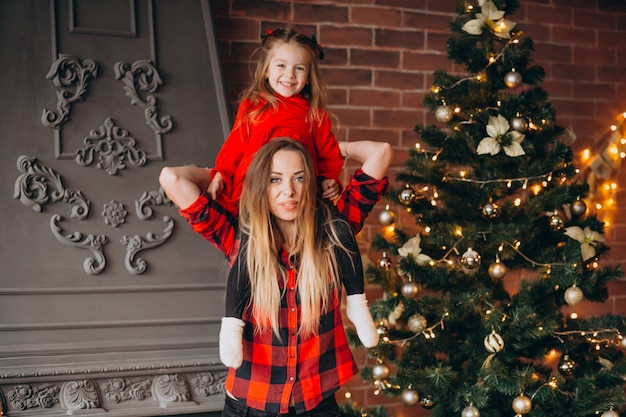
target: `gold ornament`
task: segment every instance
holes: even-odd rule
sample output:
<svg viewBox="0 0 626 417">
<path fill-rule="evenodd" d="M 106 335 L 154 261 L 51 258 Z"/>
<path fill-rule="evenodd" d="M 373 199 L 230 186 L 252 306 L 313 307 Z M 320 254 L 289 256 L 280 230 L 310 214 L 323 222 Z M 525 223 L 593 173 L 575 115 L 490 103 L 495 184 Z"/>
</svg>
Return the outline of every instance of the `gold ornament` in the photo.
<svg viewBox="0 0 626 417">
<path fill-rule="evenodd" d="M 486 336 L 484 340 L 484 346 L 488 352 L 492 353 L 496 353 L 500 351 L 504 348 L 504 341 L 502 337 L 494 331 Z"/>
<path fill-rule="evenodd" d="M 417 404 L 419 400 L 419 395 L 416 390 L 408 388 L 403 391 L 401 395 L 402 400 L 405 405 L 412 406 Z"/>
<path fill-rule="evenodd" d="M 582 291 L 582 290 L 575 285 L 572 285 L 574 286 L 567 288 L 564 294 L 564 298 L 567 304 L 572 306 L 577 304 L 584 299 L 584 295 Z"/>
<path fill-rule="evenodd" d="M 483 206 L 482 210 L 482 214 L 485 218 L 489 219 L 493 219 L 498 217 L 499 215 L 499 207 L 497 204 L 493 203 L 488 203 Z"/>
<path fill-rule="evenodd" d="M 574 372 L 576 363 L 572 360 L 568 354 L 564 354 L 560 360 L 558 366 L 558 372 L 565 376 L 571 376 Z"/>
<path fill-rule="evenodd" d="M 461 417 L 480 417 L 480 413 L 479 409 L 472 405 L 469 405 L 462 410 Z"/>
<path fill-rule="evenodd" d="M 578 199 L 573 202 L 571 206 L 571 213 L 578 217 L 583 216 L 586 212 L 587 209 L 586 204 L 583 200 L 579 199 Z"/>
<path fill-rule="evenodd" d="M 409 318 L 407 323 L 407 327 L 413 332 L 416 333 L 420 333 L 425 329 L 427 324 L 427 320 L 422 315 L 418 314 L 415 314 Z"/>
<path fill-rule="evenodd" d="M 385 269 L 385 270 L 389 270 L 391 268 L 392 264 L 391 259 L 387 256 L 386 252 L 383 252 L 381 257 L 378 262 L 379 267 Z"/>
<path fill-rule="evenodd" d="M 419 292 L 419 288 L 418 284 L 413 281 L 407 281 L 402 285 L 401 292 L 404 297 L 408 299 L 411 298 L 415 297 L 418 293 Z"/>
<path fill-rule="evenodd" d="M 513 89 L 519 86 L 522 82 L 522 78 L 521 74 L 520 74 L 514 70 L 511 71 L 505 74 L 504 81 L 505 84 L 508 88 Z"/>
<path fill-rule="evenodd" d="M 558 231 L 562 229 L 564 224 L 564 218 L 557 211 L 553 211 L 555 212 L 550 216 L 549 220 L 549 224 L 552 230 L 554 231 Z"/>
<path fill-rule="evenodd" d="M 506 265 L 502 264 L 498 259 L 497 261 L 490 264 L 488 269 L 488 273 L 491 278 L 494 279 L 500 279 L 504 277 L 507 271 Z"/>
<path fill-rule="evenodd" d="M 475 269 L 480 265 L 481 261 L 481 255 L 474 251 L 470 246 L 462 256 L 460 261 L 463 266 L 469 269 Z"/>
<path fill-rule="evenodd" d="M 426 409 L 430 409 L 434 407 L 435 406 L 435 402 L 430 395 L 428 395 L 426 396 L 421 398 L 420 401 L 419 400 L 421 406 Z"/>
<path fill-rule="evenodd" d="M 527 130 L 528 126 L 528 122 L 525 118 L 520 116 L 515 116 L 517 117 L 512 118 L 510 122 L 511 128 L 519 132 L 524 132 Z"/>
<path fill-rule="evenodd" d="M 453 111 L 450 107 L 446 105 L 442 105 L 437 108 L 435 112 L 435 118 L 440 122 L 446 123 L 450 121 L 452 119 L 453 115 Z"/>
<path fill-rule="evenodd" d="M 519 414 L 524 414 L 528 413 L 531 409 L 532 407 L 532 403 L 529 397 L 526 396 L 522 394 L 514 399 L 512 403 L 512 407 L 515 412 Z"/>
</svg>

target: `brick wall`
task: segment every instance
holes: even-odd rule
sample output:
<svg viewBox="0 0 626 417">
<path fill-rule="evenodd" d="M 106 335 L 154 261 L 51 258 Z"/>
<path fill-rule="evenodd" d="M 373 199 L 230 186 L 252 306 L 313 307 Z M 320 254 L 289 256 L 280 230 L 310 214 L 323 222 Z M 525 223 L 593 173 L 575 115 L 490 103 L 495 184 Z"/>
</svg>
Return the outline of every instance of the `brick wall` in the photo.
<svg viewBox="0 0 626 417">
<path fill-rule="evenodd" d="M 227 86 L 234 111 L 238 94 L 248 78 L 251 54 L 259 44 L 259 35 L 286 22 L 306 34 L 315 34 L 324 48 L 323 75 L 328 86 L 332 110 L 341 121 L 335 132 L 340 140 L 372 139 L 391 143 L 396 153 L 390 176 L 402 168 L 408 156 L 407 150 L 418 139 L 412 129 L 418 123 L 434 123 L 434 116 L 423 108 L 422 101 L 431 85 L 433 70 L 460 71 L 445 56 L 445 42 L 450 37 L 449 24 L 454 15 L 456 0 L 347 0 L 343 1 L 213 0 Z M 535 42 L 536 51 L 532 58 L 547 70 L 544 86 L 557 113 L 557 123 L 573 131 L 578 139 L 572 146 L 577 153 L 588 147 L 595 153 L 605 149 L 610 125 L 622 121 L 621 115 L 626 109 L 626 5 L 623 0 L 521 0 L 520 10 L 507 18 L 518 23 Z M 624 262 L 626 258 L 626 196 L 620 187 L 626 188 L 626 173 L 620 173 L 618 162 L 614 175 L 618 187 L 615 204 L 598 213 L 610 221 L 607 236 L 611 252 L 610 262 Z M 392 416 L 399 417 L 429 413 L 420 408 L 402 406 L 399 400 L 373 396 L 371 386 L 362 384 L 358 376 L 347 386 L 359 406 L 385 405 Z M 618 282 L 610 286 L 610 298 L 606 304 L 576 306 L 585 314 L 617 313 L 626 314 L 626 283 Z M 379 229 L 377 213 L 373 213 L 364 232 L 359 236 L 364 251 L 374 260 L 381 256 L 369 249 L 368 242 Z M 357 352 L 357 360 L 366 361 L 363 352 Z M 410 225 L 412 220 L 401 217 L 399 221 Z"/>
</svg>

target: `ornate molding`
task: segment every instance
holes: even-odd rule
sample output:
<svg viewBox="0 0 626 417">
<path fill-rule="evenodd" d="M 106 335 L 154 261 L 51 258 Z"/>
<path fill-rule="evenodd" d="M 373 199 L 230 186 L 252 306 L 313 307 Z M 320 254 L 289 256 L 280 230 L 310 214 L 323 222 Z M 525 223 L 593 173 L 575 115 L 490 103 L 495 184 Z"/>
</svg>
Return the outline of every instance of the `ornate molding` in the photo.
<svg viewBox="0 0 626 417">
<path fill-rule="evenodd" d="M 147 160 L 147 156 L 145 152 L 135 148 L 136 142 L 134 138 L 130 137 L 127 131 L 116 125 L 109 116 L 102 125 L 96 129 L 91 131 L 89 137 L 84 139 L 85 147 L 75 151 L 75 159 L 76 163 L 82 166 L 87 166 L 92 164 L 96 155 L 98 155 L 98 160 L 97 167 L 104 170 L 110 175 L 116 175 L 118 170 L 126 168 L 125 160 L 136 166 L 142 166 L 146 164 Z"/>
<path fill-rule="evenodd" d="M 146 122 L 155 132 L 157 141 L 156 146 L 157 147 L 156 156 L 151 159 L 163 160 L 162 141 L 161 135 L 170 132 L 174 126 L 170 115 L 160 117 L 157 105 L 157 100 L 152 94 L 148 94 L 144 97 L 140 92 L 154 93 L 164 84 L 155 65 L 150 60 L 138 60 L 131 64 L 124 62 L 117 62 L 114 66 L 114 72 L 116 80 L 121 80 L 124 85 L 123 88 L 131 101 L 131 105 L 138 105 L 143 108 Z"/>
<path fill-rule="evenodd" d="M 70 217 L 80 220 L 84 220 L 89 213 L 90 202 L 83 196 L 81 191 L 74 191 L 66 189 L 60 176 L 52 169 L 40 164 L 36 158 L 22 155 L 17 159 L 17 168 L 22 173 L 17 179 L 14 186 L 14 198 L 19 199 L 26 207 L 30 207 L 37 212 L 41 212 L 44 205 L 60 201 L 75 205 L 72 209 Z"/>
<path fill-rule="evenodd" d="M 100 388 L 103 395 L 109 402 L 116 403 L 129 400 L 143 400 L 152 396 L 151 389 L 152 381 L 149 379 L 139 379 L 133 380 L 126 378 L 111 378 L 100 384 Z"/>
<path fill-rule="evenodd" d="M 53 234 L 59 241 L 65 244 L 82 249 L 87 250 L 93 254 L 93 257 L 84 259 L 83 267 L 86 273 L 92 275 L 96 275 L 102 272 L 106 265 L 106 260 L 103 251 L 103 246 L 109 241 L 105 235 L 97 235 L 90 234 L 86 236 L 79 232 L 75 232 L 71 234 L 64 234 L 62 228 L 56 224 L 62 220 L 62 216 L 56 214 L 51 217 L 50 223 L 50 227 Z"/>
<path fill-rule="evenodd" d="M 40 407 L 43 408 L 52 408 L 59 400 L 57 395 L 60 390 L 55 384 L 44 384 L 37 386 L 33 386 L 25 384 L 20 385 L 17 385 L 7 392 L 6 396 L 12 408 L 16 410 L 22 411 Z"/>
<path fill-rule="evenodd" d="M 137 217 L 142 220 L 147 220 L 153 217 L 153 209 L 149 206 L 154 205 L 162 205 L 171 203 L 171 201 L 166 195 L 163 189 L 161 187 L 159 191 L 155 191 L 145 192 L 141 195 L 139 199 L 135 201 L 135 208 Z"/>
<path fill-rule="evenodd" d="M 132 236 L 124 235 L 121 240 L 121 243 L 126 246 L 126 254 L 125 261 L 126 269 L 130 272 L 137 275 L 145 272 L 147 268 L 147 263 L 144 259 L 140 258 L 135 259 L 136 255 L 142 251 L 160 246 L 168 240 L 173 233 L 174 225 L 174 221 L 168 216 L 164 216 L 163 221 L 166 225 L 162 235 L 157 235 L 151 232 L 147 233 L 145 237 L 142 237 L 138 235 Z"/>
<path fill-rule="evenodd" d="M 84 410 L 98 408 L 100 407 L 100 400 L 96 384 L 90 380 L 79 380 L 77 381 L 70 381 L 63 384 L 61 388 L 61 405 L 68 410 L 67 413 L 70 414 L 77 410 Z"/>
<path fill-rule="evenodd" d="M 125 223 L 125 219 L 128 213 L 125 209 L 123 204 L 119 202 L 115 201 L 111 201 L 104 204 L 102 215 L 104 219 L 105 224 L 109 225 L 115 228 L 121 224 Z"/>
<path fill-rule="evenodd" d="M 66 54 L 59 54 L 59 58 L 54 61 L 46 77 L 47 79 L 52 80 L 55 86 L 59 88 L 56 93 L 57 99 L 56 112 L 44 108 L 41 118 L 42 123 L 44 126 L 57 129 L 65 123 L 69 118 L 72 104 L 83 99 L 83 95 L 86 94 L 89 82 L 92 78 L 97 76 L 98 65 L 94 60 L 86 59 L 82 61 L 78 58 L 74 56 Z M 69 87 L 75 87 L 74 91 L 70 93 Z"/>
<path fill-rule="evenodd" d="M 197 374 L 197 376 L 191 379 L 191 385 L 194 391 L 198 396 L 207 397 L 218 394 L 225 394 L 225 390 L 224 385 L 227 374 L 224 372 L 219 373 L 211 372 L 203 373 Z"/>
<path fill-rule="evenodd" d="M 154 399 L 158 402 L 161 407 L 166 408 L 168 403 L 190 401 L 191 397 L 186 380 L 179 374 L 169 374 L 165 375 L 162 375 L 155 378 L 152 385 L 152 392 Z"/>
</svg>

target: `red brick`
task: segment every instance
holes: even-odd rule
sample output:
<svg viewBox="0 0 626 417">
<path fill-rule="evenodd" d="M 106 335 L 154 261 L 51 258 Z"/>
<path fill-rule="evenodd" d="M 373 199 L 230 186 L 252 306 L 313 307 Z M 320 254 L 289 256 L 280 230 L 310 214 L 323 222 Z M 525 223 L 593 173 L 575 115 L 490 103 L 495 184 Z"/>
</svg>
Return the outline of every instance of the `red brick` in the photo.
<svg viewBox="0 0 626 417">
<path fill-rule="evenodd" d="M 260 22 L 252 19 L 232 18 L 225 18 L 217 20 L 216 25 L 220 40 L 248 40 L 258 38 L 261 32 Z"/>
<path fill-rule="evenodd" d="M 362 126 L 372 126 L 372 120 L 371 111 L 368 109 L 358 109 L 347 107 L 341 108 L 334 108 L 332 109 L 339 119 L 342 125 L 354 125 L 358 124 Z"/>
<path fill-rule="evenodd" d="M 590 99 L 596 99 L 615 100 L 616 96 L 614 86 L 613 84 L 601 83 L 588 83 L 580 82 L 574 84 L 574 93 L 573 98 Z"/>
<path fill-rule="evenodd" d="M 357 49 L 356 48 L 352 50 L 350 60 L 352 65 L 361 67 L 363 66 L 389 68 L 398 68 L 400 64 L 400 53 L 396 51 Z"/>
<path fill-rule="evenodd" d="M 573 11 L 569 8 L 544 5 L 530 4 L 526 8 L 526 19 L 531 22 L 535 22 L 537 24 L 542 24 L 540 25 L 546 27 L 548 26 L 542 23 L 547 23 L 548 18 L 551 25 L 571 25 L 573 21 Z"/>
<path fill-rule="evenodd" d="M 595 1 L 583 0 L 553 0 L 553 4 L 556 6 L 571 8 L 590 9 L 595 9 L 596 5 L 595 6 Z"/>
<path fill-rule="evenodd" d="M 550 80 L 543 83 L 542 87 L 549 93 L 550 99 L 559 98 L 571 98 L 573 93 L 572 88 L 572 81 L 560 81 Z"/>
<path fill-rule="evenodd" d="M 420 52 L 404 51 L 403 56 L 403 62 L 402 69 L 409 70 L 415 70 L 431 72 L 438 70 L 444 70 L 449 72 L 453 69 L 450 60 L 444 54 L 433 52 Z"/>
<path fill-rule="evenodd" d="M 328 25 L 322 25 L 320 28 L 320 33 L 319 40 L 322 45 L 345 46 L 373 46 L 373 30 L 368 28 L 360 27 L 340 27 Z"/>
<path fill-rule="evenodd" d="M 617 62 L 616 54 L 614 50 L 609 48 L 597 47 L 594 48 L 581 46 L 574 46 L 573 51 L 573 61 L 577 64 L 602 65 L 615 65 Z"/>
<path fill-rule="evenodd" d="M 395 88 L 407 91 L 422 89 L 424 88 L 424 75 L 419 73 L 412 72 L 388 71 L 379 70 L 375 72 L 374 80 L 374 84 L 376 87 Z"/>
<path fill-rule="evenodd" d="M 416 9 L 420 10 L 426 8 L 427 0 L 377 0 L 376 3 L 380 5 L 385 5 L 395 7 L 402 9 Z"/>
<path fill-rule="evenodd" d="M 596 32 L 594 29 L 585 29 L 577 27 L 570 27 L 554 26 L 551 31 L 551 41 L 555 43 L 564 44 L 589 45 L 597 45 Z"/>
<path fill-rule="evenodd" d="M 408 30 L 376 29 L 375 34 L 375 45 L 379 47 L 411 49 L 423 49 L 425 44 L 425 33 L 420 31 Z"/>
<path fill-rule="evenodd" d="M 348 49 L 344 48 L 331 48 L 322 46 L 324 53 L 324 58 L 321 62 L 322 66 L 337 65 L 342 65 L 344 66 L 348 64 Z"/>
<path fill-rule="evenodd" d="M 373 25 L 385 27 L 396 27 L 401 25 L 402 21 L 402 13 L 400 10 L 380 7 L 361 7 L 355 6 L 351 8 L 350 23 Z"/>
<path fill-rule="evenodd" d="M 346 88 L 335 88 L 336 86 L 327 86 L 327 91 L 329 103 L 337 106 L 344 105 L 348 104 L 348 92 Z"/>
<path fill-rule="evenodd" d="M 400 99 L 401 95 L 398 91 L 363 89 L 350 89 L 350 96 L 349 105 L 359 106 L 380 107 L 396 108 L 400 106 Z"/>
<path fill-rule="evenodd" d="M 325 81 L 328 85 L 360 86 L 372 86 L 372 71 L 368 69 L 333 68 L 332 71 L 325 71 L 324 75 Z"/>
<path fill-rule="evenodd" d="M 572 62 L 573 53 L 572 50 L 573 46 L 564 44 L 562 45 L 551 44 L 549 43 L 537 42 L 535 45 L 535 52 L 534 57 L 535 61 L 541 63 L 542 61 L 563 62 Z"/>
<path fill-rule="evenodd" d="M 456 4 L 459 3 L 455 0 L 440 0 L 434 1 L 430 0 L 428 6 L 428 10 L 442 12 L 455 13 L 456 9 Z"/>
<path fill-rule="evenodd" d="M 307 4 L 292 2 L 294 21 L 315 22 L 324 22 L 345 23 L 348 21 L 349 11 L 348 7 L 337 6 L 332 3 L 326 4 Z M 259 2 L 259 4 L 264 5 L 269 2 Z"/>
<path fill-rule="evenodd" d="M 547 25 L 543 24 L 538 24 L 527 22 L 522 25 L 521 28 L 524 33 L 523 37 L 530 37 L 535 43 L 542 42 L 548 42 L 550 39 L 550 29 Z"/>
<path fill-rule="evenodd" d="M 431 30 L 445 32 L 449 34 L 450 24 L 452 20 L 452 15 L 442 15 L 430 13 L 414 12 L 416 13 L 407 12 L 405 14 L 405 18 L 403 26 L 420 29 L 421 30 Z"/>
<path fill-rule="evenodd" d="M 583 27 L 592 29 L 603 28 L 607 30 L 614 30 L 616 27 L 616 23 L 613 15 L 605 12 L 598 12 L 586 10 L 573 10 L 574 21 L 573 26 L 577 28 Z"/>
<path fill-rule="evenodd" d="M 375 109 L 373 112 L 373 118 L 375 126 L 384 127 L 389 127 L 404 126 L 407 128 L 412 128 L 416 123 L 416 112 L 412 110 L 401 110 L 393 109 L 387 110 L 383 109 L 381 110 Z"/>
<path fill-rule="evenodd" d="M 579 63 L 574 64 L 568 63 L 554 63 L 551 67 L 551 77 L 561 80 L 582 80 L 591 81 L 595 79 L 595 65 L 582 65 Z"/>
</svg>

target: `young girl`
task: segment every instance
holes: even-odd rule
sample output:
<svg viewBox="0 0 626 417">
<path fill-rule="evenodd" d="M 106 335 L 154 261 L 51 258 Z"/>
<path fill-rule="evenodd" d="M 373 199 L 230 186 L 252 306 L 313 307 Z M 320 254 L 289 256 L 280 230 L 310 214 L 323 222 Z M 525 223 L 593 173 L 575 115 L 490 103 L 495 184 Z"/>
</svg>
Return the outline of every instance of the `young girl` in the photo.
<svg viewBox="0 0 626 417">
<path fill-rule="evenodd" d="M 341 276 L 363 274 L 352 229 L 360 229 L 367 215 L 389 186 L 384 176 L 391 160 L 391 149 L 388 143 L 366 141 L 341 144 L 343 153 L 363 163 L 350 180 L 335 207 L 319 198 L 312 158 L 302 144 L 292 140 L 281 138 L 269 142 L 260 149 L 253 159 L 244 182 L 239 222 L 208 195 L 209 171 L 203 168 L 186 166 L 163 169 L 160 180 L 165 191 L 195 230 L 222 250 L 227 257 L 236 258 L 228 284 L 232 291 L 242 294 L 243 304 L 226 300 L 227 308 L 220 333 L 220 356 L 225 363 L 235 363 L 229 370 L 225 385 L 227 393 L 223 417 L 250 416 L 267 417 L 282 414 L 292 416 L 303 414 L 321 417 L 334 417 L 339 415 L 334 393 L 358 371 L 347 343 L 340 312 Z M 354 322 L 373 321 L 365 303 L 354 311 L 348 306 L 347 315 Z"/>
<path fill-rule="evenodd" d="M 321 182 L 323 197 L 333 199 L 339 195 L 339 177 L 343 164 L 336 139 L 331 130 L 331 123 L 326 108 L 327 96 L 320 77 L 319 62 L 323 55 L 314 37 L 310 38 L 298 33 L 293 28 L 277 28 L 262 37 L 261 54 L 251 83 L 243 92 L 233 129 L 217 155 L 212 180 L 208 190 L 211 197 L 218 200 L 225 209 L 236 216 L 243 180 L 252 157 L 262 145 L 277 137 L 289 137 L 303 143 L 314 159 L 316 173 Z"/>
</svg>

